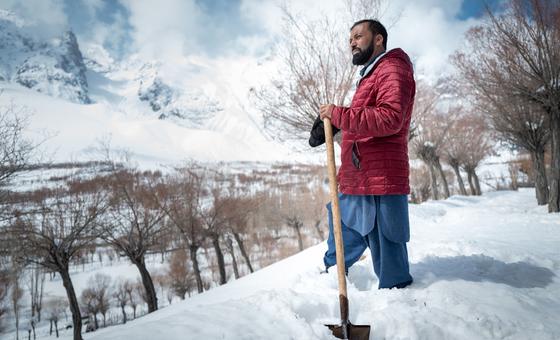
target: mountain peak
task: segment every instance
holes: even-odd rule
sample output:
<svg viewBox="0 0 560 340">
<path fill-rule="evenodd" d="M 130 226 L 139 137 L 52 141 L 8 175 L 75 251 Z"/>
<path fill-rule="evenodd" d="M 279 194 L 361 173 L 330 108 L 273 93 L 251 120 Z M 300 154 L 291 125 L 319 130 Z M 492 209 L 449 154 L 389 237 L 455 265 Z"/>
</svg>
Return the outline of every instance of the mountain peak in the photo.
<svg viewBox="0 0 560 340">
<path fill-rule="evenodd" d="M 90 103 L 91 101 L 88 95 L 88 85 L 86 77 L 86 69 L 76 37 L 72 31 L 65 31 L 60 38 L 50 43 L 40 42 L 29 36 L 22 29 L 24 23 L 8 11 L 0 11 L 0 38 L 2 42 L 0 46 L 0 80 L 11 81 L 40 92 L 79 103 Z"/>
</svg>

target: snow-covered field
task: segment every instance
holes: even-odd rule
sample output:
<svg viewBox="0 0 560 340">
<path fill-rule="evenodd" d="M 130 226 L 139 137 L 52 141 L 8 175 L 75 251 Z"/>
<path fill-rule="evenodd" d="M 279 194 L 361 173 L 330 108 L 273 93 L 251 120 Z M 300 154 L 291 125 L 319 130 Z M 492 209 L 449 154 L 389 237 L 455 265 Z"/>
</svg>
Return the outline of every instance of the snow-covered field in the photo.
<svg viewBox="0 0 560 340">
<path fill-rule="evenodd" d="M 483 197 L 453 197 L 444 201 L 432 201 L 410 208 L 412 231 L 409 251 L 414 284 L 403 290 L 378 290 L 369 255 L 352 267 L 349 273 L 350 320 L 356 324 L 372 325 L 371 339 L 560 339 L 560 324 L 557 320 L 560 307 L 560 219 L 558 214 L 548 214 L 545 207 L 537 207 L 532 189 L 523 189 L 518 192 L 502 191 L 486 193 Z M 110 327 L 83 336 L 89 340 L 154 339 L 332 339 L 324 323 L 337 323 L 339 315 L 336 270 L 322 276 L 319 271 L 326 245 L 322 243 L 298 254 L 237 280 L 123 325 Z M 66 333 L 63 338 L 70 339 L 70 334 Z"/>
</svg>

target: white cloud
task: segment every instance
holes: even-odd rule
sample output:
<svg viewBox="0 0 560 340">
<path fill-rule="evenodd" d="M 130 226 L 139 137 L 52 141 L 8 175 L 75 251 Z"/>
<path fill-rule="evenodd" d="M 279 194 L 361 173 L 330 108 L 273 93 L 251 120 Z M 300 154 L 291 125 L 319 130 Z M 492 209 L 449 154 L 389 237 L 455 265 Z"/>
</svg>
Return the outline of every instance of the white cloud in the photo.
<svg viewBox="0 0 560 340">
<path fill-rule="evenodd" d="M 325 0 L 318 5 L 317 0 L 241 0 L 239 12 L 243 23 L 247 24 L 242 33 L 231 31 L 238 28 L 225 25 L 212 16 L 211 11 L 203 10 L 196 0 L 119 0 L 128 12 L 114 13 L 110 24 L 97 20 L 107 4 L 101 0 L 81 0 L 83 10 L 93 19 L 87 31 L 77 32 L 82 43 L 103 44 L 112 50 L 121 49 L 125 40 L 137 52 L 146 59 L 158 59 L 164 62 L 180 64 L 176 61 L 191 56 L 205 56 L 210 59 L 226 56 L 231 59 L 254 56 L 271 48 L 282 31 L 282 14 L 279 5 L 286 2 L 296 12 L 315 20 L 326 16 L 340 18 L 345 1 L 339 0 Z M 456 18 L 463 0 L 426 0 L 420 1 L 394 0 L 386 3 L 387 10 L 381 19 L 389 28 L 388 48 L 401 47 L 413 58 L 417 72 L 426 74 L 432 77 L 450 71 L 448 56 L 463 44 L 465 31 L 480 21 L 473 19 L 462 21 Z M 34 31 L 46 36 L 58 35 L 68 26 L 68 19 L 65 14 L 63 0 L 0 0 L 0 7 L 14 11 L 27 21 L 35 22 Z M 332 44 L 348 44 L 345 38 Z M 341 26 L 349 26 L 353 23 L 348 18 L 348 23 Z M 216 30 L 217 25 L 227 31 Z M 401 18 L 393 24 L 396 15 Z"/>
<path fill-rule="evenodd" d="M 423 73 L 432 79 L 443 73 L 447 73 L 452 71 L 448 58 L 455 50 L 461 46 L 464 40 L 464 33 L 471 27 L 478 24 L 481 20 L 471 19 L 464 21 L 455 18 L 460 9 L 461 1 L 432 0 L 424 2 L 406 2 L 401 13 L 400 19 L 389 31 L 388 48 L 400 47 L 408 53 L 414 61 L 417 73 Z"/>
<path fill-rule="evenodd" d="M 98 12 L 105 7 L 106 3 L 104 0 L 81 0 L 80 2 L 83 7 L 87 10 L 88 14 L 90 17 L 95 18 Z"/>
<path fill-rule="evenodd" d="M 425 0 L 421 1 L 393 0 L 382 5 L 382 17 L 378 19 L 387 26 L 388 32 L 388 48 L 402 47 L 412 58 L 418 71 L 433 77 L 450 70 L 448 56 L 454 51 L 461 46 L 464 40 L 464 33 L 471 27 L 481 21 L 477 19 L 459 20 L 455 17 L 460 12 L 463 0 Z M 279 8 L 280 1 L 272 0 L 268 1 L 244 0 L 240 3 L 247 19 L 257 23 L 272 35 L 281 33 L 282 14 Z M 344 11 L 343 1 L 332 0 L 323 1 L 319 7 L 316 1 L 310 0 L 288 1 L 289 6 L 297 13 L 303 13 L 307 18 L 318 19 L 325 15 L 340 17 Z M 346 40 L 331 43 L 347 44 Z M 348 19 L 347 27 L 352 24 L 352 20 Z"/>
<path fill-rule="evenodd" d="M 175 58 L 182 55 L 200 52 L 201 47 L 197 37 L 203 36 L 205 26 L 210 24 L 211 20 L 206 20 L 205 15 L 199 8 L 194 0 L 164 0 L 160 1 L 136 0 L 122 0 L 122 4 L 130 11 L 129 23 L 133 30 L 131 34 L 135 47 L 141 55 L 151 58 Z"/>
<path fill-rule="evenodd" d="M 0 0 L 0 8 L 10 10 L 23 19 L 28 25 L 26 28 L 30 33 L 43 39 L 47 39 L 60 35 L 62 31 L 68 29 L 68 21 L 64 11 L 64 5 L 63 0 L 27 0 L 23 1 L 19 0 Z"/>
<path fill-rule="evenodd" d="M 380 21 L 388 27 L 388 48 L 400 47 L 411 56 L 418 72 L 433 78 L 443 73 L 452 71 L 448 59 L 451 53 L 461 46 L 464 39 L 464 33 L 471 27 L 481 21 L 474 19 L 462 21 L 455 18 L 460 11 L 463 0 L 428 0 L 418 1 L 396 0 L 385 3 L 382 7 L 383 12 Z M 281 34 L 282 14 L 279 5 L 282 1 L 276 0 L 263 1 L 253 0 L 242 0 L 241 5 L 243 15 L 246 20 L 250 20 L 266 32 L 271 44 L 275 35 Z M 318 19 L 325 15 L 340 17 L 344 11 L 344 1 L 336 0 L 322 1 L 319 7 L 314 0 L 287 1 L 290 7 L 294 12 L 304 14 L 307 18 Z M 352 20 L 348 19 L 347 27 L 352 24 Z M 347 44 L 346 40 L 334 43 Z"/>
</svg>

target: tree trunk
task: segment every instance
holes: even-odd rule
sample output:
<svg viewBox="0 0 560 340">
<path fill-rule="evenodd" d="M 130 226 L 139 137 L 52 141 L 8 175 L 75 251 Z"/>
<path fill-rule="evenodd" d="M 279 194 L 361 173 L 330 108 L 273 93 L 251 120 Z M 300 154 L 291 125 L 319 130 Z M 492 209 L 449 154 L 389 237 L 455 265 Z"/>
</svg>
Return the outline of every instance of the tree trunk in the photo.
<svg viewBox="0 0 560 340">
<path fill-rule="evenodd" d="M 41 313 L 43 305 L 42 306 L 43 301 L 44 289 L 44 283 L 46 276 L 44 272 L 41 272 L 41 278 L 38 298 L 36 306 L 37 314 L 37 322 L 41 322 Z"/>
<path fill-rule="evenodd" d="M 125 310 L 125 305 L 121 305 L 121 309 L 123 316 L 123 324 L 126 324 L 127 320 L 127 318 Z"/>
<path fill-rule="evenodd" d="M 227 281 L 225 267 L 225 263 L 223 253 L 221 250 L 219 239 L 219 235 L 217 233 L 211 235 L 212 242 L 216 255 L 217 259 L 220 278 L 220 285 L 224 285 Z"/>
<path fill-rule="evenodd" d="M 136 266 L 140 272 L 141 276 L 142 283 L 144 287 L 146 294 L 146 298 L 148 306 L 148 313 L 155 312 L 158 308 L 157 297 L 153 281 L 146 267 L 144 258 L 143 256 L 136 259 L 132 259 L 132 261 Z"/>
<path fill-rule="evenodd" d="M 99 327 L 99 325 L 97 317 L 97 313 L 93 313 L 94 321 L 94 325 L 96 331 Z"/>
<path fill-rule="evenodd" d="M 54 321 L 55 327 L 56 336 L 58 339 L 59 335 L 58 326 L 58 321 L 56 320 Z"/>
<path fill-rule="evenodd" d="M 458 182 L 460 193 L 462 195 L 466 196 L 467 194 L 460 172 L 458 164 L 453 164 L 451 165 L 454 171 Z"/>
<path fill-rule="evenodd" d="M 321 240 L 324 240 L 324 234 L 320 227 L 321 223 L 321 219 L 319 219 L 315 221 L 315 228 Z"/>
<path fill-rule="evenodd" d="M 473 169 L 472 174 L 474 181 L 476 191 L 476 195 L 480 196 L 482 193 L 481 191 L 479 179 L 476 173 L 476 170 L 474 170 Z"/>
<path fill-rule="evenodd" d="M 533 165 L 533 169 L 535 174 L 535 188 L 538 205 L 543 205 L 548 204 L 549 200 L 548 181 L 547 181 L 545 165 L 544 156 L 544 149 L 542 150 L 531 151 L 531 157 Z"/>
<path fill-rule="evenodd" d="M 510 190 L 517 191 L 518 189 L 518 170 L 517 166 L 513 163 L 510 163 L 508 166 L 508 171 L 510 175 L 511 183 L 510 188 L 512 189 Z"/>
<path fill-rule="evenodd" d="M 294 227 L 296 231 L 298 239 L 298 242 L 299 250 L 302 251 L 304 250 L 303 241 L 301 232 L 301 228 L 302 224 L 300 221 L 296 220 L 294 224 Z"/>
<path fill-rule="evenodd" d="M 429 163 L 428 162 L 428 166 L 431 178 L 431 182 L 432 194 L 434 200 L 438 200 L 439 198 L 438 186 L 437 181 L 436 173 L 433 165 Z"/>
<path fill-rule="evenodd" d="M 19 279 L 20 278 L 16 277 L 14 285 L 14 292 L 11 294 L 16 294 L 12 296 L 13 309 L 15 320 L 16 336 L 16 340 L 19 340 L 19 296 L 18 298 L 19 292 Z"/>
<path fill-rule="evenodd" d="M 103 320 L 103 326 L 105 329 L 106 325 L 106 314 L 102 314 Z"/>
<path fill-rule="evenodd" d="M 49 336 L 53 335 L 52 334 L 53 328 L 53 320 L 50 320 L 50 327 Z"/>
<path fill-rule="evenodd" d="M 194 245 L 191 245 L 190 247 L 189 245 L 190 257 L 193 264 L 193 269 L 195 276 L 197 287 L 198 293 L 202 293 L 203 291 L 203 285 L 202 281 L 201 274 L 197 257 L 197 251 L 199 247 Z"/>
<path fill-rule="evenodd" d="M 250 259 L 245 249 L 243 241 L 241 237 L 238 233 L 233 233 L 235 239 L 237 243 L 241 253 L 249 269 L 250 273 L 253 273 L 254 271 L 250 261 Z"/>
<path fill-rule="evenodd" d="M 435 160 L 435 164 L 438 171 L 442 180 L 443 187 L 444 191 L 444 198 L 448 198 L 450 195 L 448 183 L 445 175 L 440 161 L 438 156 L 438 158 Z"/>
<path fill-rule="evenodd" d="M 471 195 L 476 195 L 476 189 L 474 185 L 473 180 L 472 172 L 470 170 L 466 170 L 468 178 L 468 182 L 469 184 Z"/>
<path fill-rule="evenodd" d="M 68 268 L 61 268 L 59 270 L 67 295 L 72 316 L 73 328 L 73 340 L 82 340 L 81 332 L 82 326 L 81 314 L 78 301 L 76 295 L 69 273 Z"/>
<path fill-rule="evenodd" d="M 232 265 L 235 279 L 238 279 L 240 275 L 239 274 L 237 262 L 235 255 L 233 244 L 233 243 L 230 237 L 227 237 L 226 243 L 229 251 L 232 258 Z"/>
<path fill-rule="evenodd" d="M 550 126 L 552 138 L 551 139 L 551 161 L 549 202 L 548 207 L 549 212 L 560 212 L 560 107 L 551 111 L 551 122 Z"/>
</svg>

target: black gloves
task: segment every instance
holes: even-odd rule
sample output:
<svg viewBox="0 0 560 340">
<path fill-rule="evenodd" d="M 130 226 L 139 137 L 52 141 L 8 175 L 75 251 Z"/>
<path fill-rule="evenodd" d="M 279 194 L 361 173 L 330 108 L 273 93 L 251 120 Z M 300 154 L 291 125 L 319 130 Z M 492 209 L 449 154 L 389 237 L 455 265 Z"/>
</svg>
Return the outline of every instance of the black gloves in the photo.
<svg viewBox="0 0 560 340">
<path fill-rule="evenodd" d="M 320 118 L 320 116 L 317 116 L 317 117 L 310 132 L 309 145 L 312 147 L 316 147 L 321 145 L 325 142 L 324 123 Z M 331 124 L 333 131 L 333 137 L 341 130 L 335 127 L 335 126 Z"/>
</svg>

